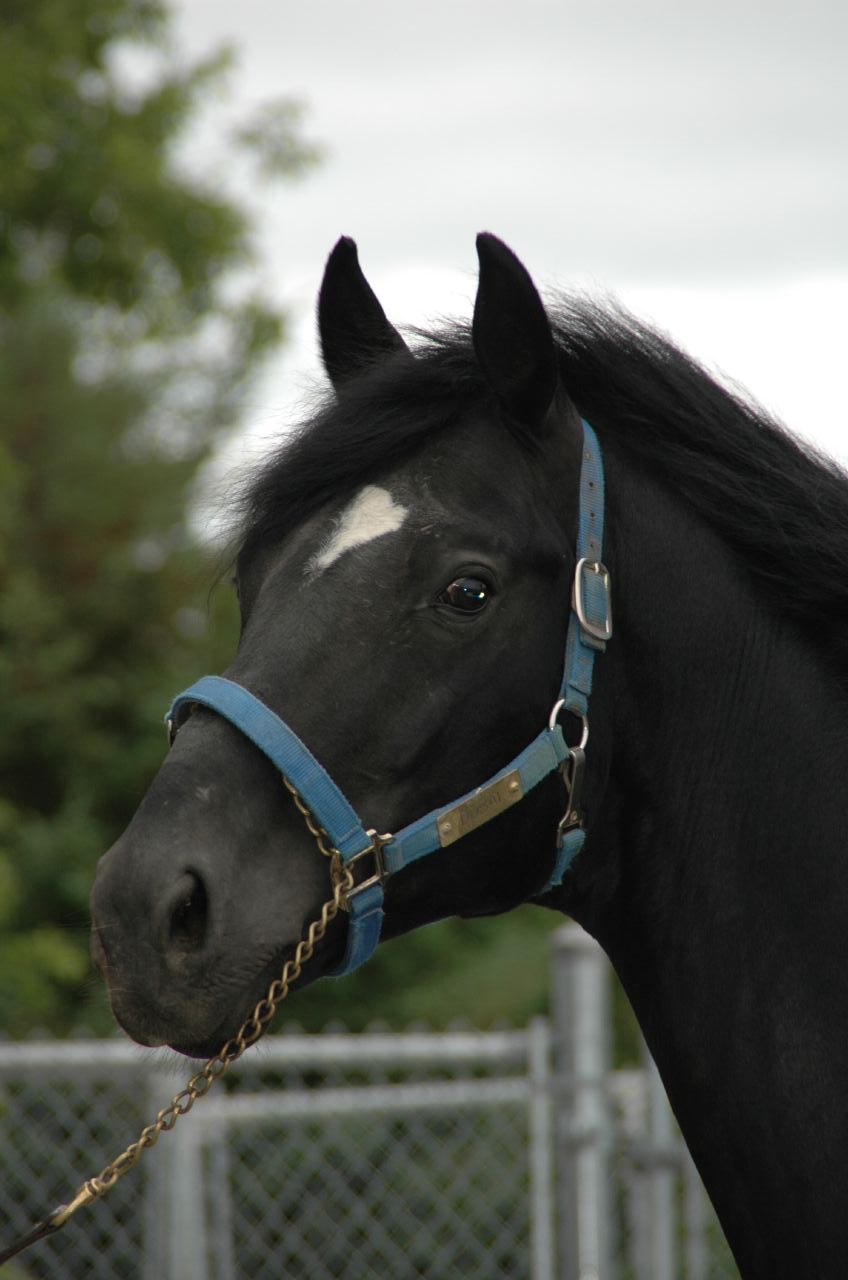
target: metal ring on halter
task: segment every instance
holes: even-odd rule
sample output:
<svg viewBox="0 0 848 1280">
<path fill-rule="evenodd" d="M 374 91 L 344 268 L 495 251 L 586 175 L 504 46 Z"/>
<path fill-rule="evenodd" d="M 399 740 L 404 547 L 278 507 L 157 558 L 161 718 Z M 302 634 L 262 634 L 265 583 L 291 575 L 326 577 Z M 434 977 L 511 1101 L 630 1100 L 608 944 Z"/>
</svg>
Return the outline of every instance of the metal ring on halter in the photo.
<svg viewBox="0 0 848 1280">
<path fill-rule="evenodd" d="M 565 709 L 581 721 L 582 725 L 582 734 L 581 739 L 577 747 L 578 750 L 585 750 L 589 736 L 589 724 L 587 716 L 570 710 L 567 706 L 565 698 L 560 698 L 554 705 L 550 714 L 549 721 L 549 729 L 553 730 L 557 723 L 560 712 Z"/>
</svg>

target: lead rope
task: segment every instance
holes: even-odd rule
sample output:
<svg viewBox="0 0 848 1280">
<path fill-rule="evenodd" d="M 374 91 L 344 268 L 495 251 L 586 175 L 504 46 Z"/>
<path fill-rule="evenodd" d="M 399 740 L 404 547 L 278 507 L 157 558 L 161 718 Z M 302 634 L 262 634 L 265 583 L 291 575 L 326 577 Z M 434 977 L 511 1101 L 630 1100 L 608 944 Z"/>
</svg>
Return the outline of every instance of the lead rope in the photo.
<svg viewBox="0 0 848 1280">
<path fill-rule="evenodd" d="M 327 833 L 316 824 L 311 813 L 291 784 L 282 777 L 321 853 L 329 859 L 334 896 L 323 904 L 319 917 L 310 923 L 305 936 L 298 943 L 292 956 L 235 1035 L 188 1081 L 186 1085 L 126 1149 L 92 1178 L 83 1183 L 69 1203 L 61 1205 L 12 1246 L 0 1252 L 0 1266 L 40 1240 L 60 1230 L 79 1209 L 98 1199 L 135 1166 L 145 1149 L 155 1145 L 161 1133 L 171 1131 L 180 1117 L 187 1114 L 193 1107 L 263 1033 L 272 1020 L 279 1005 L 288 996 L 291 985 L 301 976 L 303 967 L 313 956 L 315 947 L 324 937 L 331 922 L 346 905 L 347 895 L 354 886 L 353 873 L 343 862 L 337 850 L 328 845 Z"/>
</svg>

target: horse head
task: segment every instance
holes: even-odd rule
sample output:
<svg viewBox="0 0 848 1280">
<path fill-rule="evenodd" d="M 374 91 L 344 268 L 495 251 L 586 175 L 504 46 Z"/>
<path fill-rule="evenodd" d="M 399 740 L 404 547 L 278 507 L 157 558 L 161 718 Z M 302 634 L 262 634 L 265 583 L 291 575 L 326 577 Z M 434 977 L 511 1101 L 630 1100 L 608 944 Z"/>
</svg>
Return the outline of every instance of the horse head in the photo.
<svg viewBox="0 0 848 1280">
<path fill-rule="evenodd" d="M 319 298 L 319 332 L 333 396 L 254 480 L 236 565 L 242 636 L 225 676 L 279 717 L 328 773 L 367 828 L 391 833 L 484 783 L 547 726 L 560 686 L 575 564 L 583 428 L 561 383 L 551 326 L 528 272 L 500 240 L 479 236 L 480 281 L 470 331 L 446 345 L 437 337 L 412 352 L 392 326 L 360 269 L 354 242 L 343 238 L 329 258 Z M 273 762 L 216 709 L 188 701 L 179 705 L 174 744 L 125 833 L 101 860 L 92 896 L 93 949 L 119 1023 L 138 1041 L 205 1055 L 235 1031 L 329 896 L 328 866 Z M 555 864 L 565 787 L 553 770 L 518 804 L 390 877 L 385 890 L 383 938 L 449 915 L 503 912 L 546 891 Z M 342 914 L 332 924 L 304 975 L 308 981 L 340 966 L 348 926 Z"/>
</svg>

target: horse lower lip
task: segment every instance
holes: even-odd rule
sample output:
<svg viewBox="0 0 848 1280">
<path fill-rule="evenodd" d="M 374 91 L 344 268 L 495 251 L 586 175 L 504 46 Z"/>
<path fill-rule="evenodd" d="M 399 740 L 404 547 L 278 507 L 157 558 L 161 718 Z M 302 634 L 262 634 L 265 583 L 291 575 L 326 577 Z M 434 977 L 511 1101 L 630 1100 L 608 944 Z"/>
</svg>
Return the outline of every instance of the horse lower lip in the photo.
<svg viewBox="0 0 848 1280">
<path fill-rule="evenodd" d="M 122 1003 L 120 999 L 113 996 L 112 1007 L 115 1019 L 130 1039 L 147 1048 L 171 1047 L 188 1057 L 207 1057 L 217 1053 L 227 1039 L 226 1029 L 230 1024 L 229 1019 L 219 1024 L 214 1023 L 192 1027 L 190 1014 L 188 1010 L 181 1016 L 173 1011 L 166 1013 L 131 1003 Z"/>
<path fill-rule="evenodd" d="M 187 1058 L 199 1060 L 207 1060 L 217 1055 L 225 1042 L 225 1038 L 219 1041 L 213 1040 L 193 1045 L 186 1045 L 175 1043 L 169 1043 L 166 1047 Z"/>
<path fill-rule="evenodd" d="M 152 1023 L 146 1023 L 135 1016 L 128 1018 L 125 1012 L 115 1006 L 113 1001 L 112 1011 L 116 1021 L 124 1032 L 133 1042 L 146 1048 L 159 1048 L 166 1044 L 166 1037 L 156 1034 Z"/>
</svg>

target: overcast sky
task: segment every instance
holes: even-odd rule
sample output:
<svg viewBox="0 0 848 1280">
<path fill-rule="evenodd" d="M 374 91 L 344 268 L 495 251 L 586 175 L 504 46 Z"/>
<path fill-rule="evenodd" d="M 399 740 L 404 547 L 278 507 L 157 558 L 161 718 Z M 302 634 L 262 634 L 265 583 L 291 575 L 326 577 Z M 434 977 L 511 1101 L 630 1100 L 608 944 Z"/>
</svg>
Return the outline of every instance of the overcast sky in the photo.
<svg viewBox="0 0 848 1280">
<path fill-rule="evenodd" d="M 193 57 L 229 40 L 240 56 L 220 120 L 286 94 L 303 101 L 305 134 L 325 150 L 322 165 L 298 184 L 252 189 L 269 291 L 290 309 L 293 340 L 255 394 L 245 421 L 254 438 L 274 436 L 318 368 L 312 308 L 327 252 L 342 232 L 357 239 L 364 268 L 394 320 L 413 323 L 470 310 L 475 287 L 474 233 L 489 228 L 510 243 L 543 289 L 574 286 L 612 293 L 659 324 L 697 355 L 741 382 L 795 430 L 807 433 L 848 462 L 844 383 L 848 270 L 848 6 L 844 0 L 638 0 L 604 0 L 578 5 L 566 0 L 436 0 L 413 5 L 394 0 L 172 0 L 179 46 Z M 215 131 L 198 134 L 196 164 L 214 165 Z"/>
</svg>

